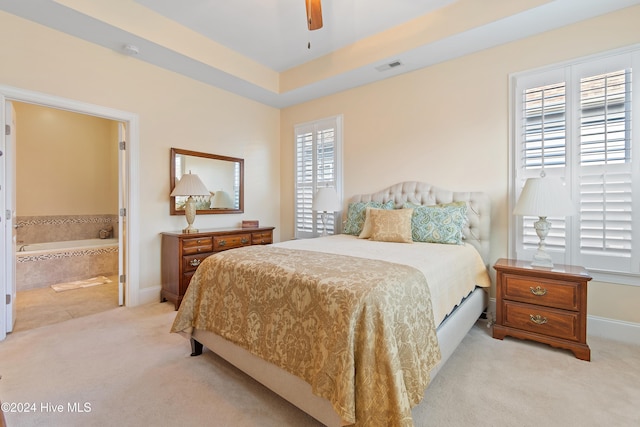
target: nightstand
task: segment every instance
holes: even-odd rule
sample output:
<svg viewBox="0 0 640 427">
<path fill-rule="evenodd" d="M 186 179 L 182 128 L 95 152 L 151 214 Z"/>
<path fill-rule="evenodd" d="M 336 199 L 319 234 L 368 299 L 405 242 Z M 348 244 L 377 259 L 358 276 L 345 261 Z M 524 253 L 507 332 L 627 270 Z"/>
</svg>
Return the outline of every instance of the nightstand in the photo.
<svg viewBox="0 0 640 427">
<path fill-rule="evenodd" d="M 590 350 L 586 342 L 587 282 L 592 279 L 583 267 L 568 265 L 556 265 L 552 268 L 544 268 L 532 267 L 529 262 L 505 259 L 499 259 L 494 266 L 497 273 L 496 280 L 496 320 L 493 326 L 493 338 L 502 339 L 506 336 L 532 340 L 560 348 L 571 350 L 578 359 L 590 361 Z"/>
</svg>

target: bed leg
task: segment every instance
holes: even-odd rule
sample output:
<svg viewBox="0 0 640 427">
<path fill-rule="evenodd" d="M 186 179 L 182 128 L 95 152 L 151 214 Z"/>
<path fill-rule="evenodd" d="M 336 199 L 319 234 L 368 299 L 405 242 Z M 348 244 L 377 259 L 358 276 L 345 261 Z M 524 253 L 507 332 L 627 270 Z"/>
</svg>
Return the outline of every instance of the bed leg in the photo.
<svg viewBox="0 0 640 427">
<path fill-rule="evenodd" d="M 203 344 L 199 342 L 193 338 L 190 339 L 191 343 L 191 347 L 192 351 L 191 356 L 197 356 L 202 354 L 203 350 Z"/>
</svg>

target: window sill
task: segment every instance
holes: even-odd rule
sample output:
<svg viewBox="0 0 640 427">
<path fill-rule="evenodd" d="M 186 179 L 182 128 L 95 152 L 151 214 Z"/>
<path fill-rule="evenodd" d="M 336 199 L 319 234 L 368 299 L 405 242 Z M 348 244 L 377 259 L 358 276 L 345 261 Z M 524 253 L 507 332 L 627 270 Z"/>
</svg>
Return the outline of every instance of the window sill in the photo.
<svg viewBox="0 0 640 427">
<path fill-rule="evenodd" d="M 589 273 L 592 277 L 594 281 L 625 285 L 636 286 L 640 286 L 640 275 L 636 274 L 612 272 L 599 270 L 587 269 Z"/>
</svg>

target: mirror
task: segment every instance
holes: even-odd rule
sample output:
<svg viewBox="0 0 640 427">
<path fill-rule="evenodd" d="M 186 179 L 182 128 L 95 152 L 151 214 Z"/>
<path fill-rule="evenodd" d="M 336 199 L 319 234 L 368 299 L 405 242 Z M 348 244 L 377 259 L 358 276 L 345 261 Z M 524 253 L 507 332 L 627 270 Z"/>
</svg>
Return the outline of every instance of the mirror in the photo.
<svg viewBox="0 0 640 427">
<path fill-rule="evenodd" d="M 170 177 L 170 193 L 184 173 L 192 173 L 197 175 L 209 190 L 211 194 L 207 196 L 194 196 L 197 203 L 197 215 L 206 214 L 218 214 L 243 213 L 243 193 L 244 163 L 243 159 L 179 149 L 171 148 Z M 170 205 L 171 215 L 184 215 L 185 211 L 184 207 L 187 197 L 183 196 L 170 197 Z"/>
</svg>

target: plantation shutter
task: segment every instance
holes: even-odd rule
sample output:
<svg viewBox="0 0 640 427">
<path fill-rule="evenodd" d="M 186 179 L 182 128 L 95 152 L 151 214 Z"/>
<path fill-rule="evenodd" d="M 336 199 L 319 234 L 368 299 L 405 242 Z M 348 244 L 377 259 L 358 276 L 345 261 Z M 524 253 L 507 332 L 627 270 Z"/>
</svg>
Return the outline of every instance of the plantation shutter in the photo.
<svg viewBox="0 0 640 427">
<path fill-rule="evenodd" d="M 341 124 L 340 116 L 295 127 L 296 152 L 295 225 L 295 238 L 304 238 L 316 236 L 322 225 L 320 213 L 312 211 L 313 198 L 319 187 L 334 187 L 340 193 L 339 163 Z M 339 232 L 339 223 L 337 219 L 337 213 L 327 215 L 327 233 L 332 234 Z"/>
<path fill-rule="evenodd" d="M 632 199 L 631 124 L 631 68 L 580 78 L 580 122 L 579 165 L 578 169 L 580 201 L 580 244 L 581 259 L 586 264 L 608 270 L 629 271 L 632 251 Z"/>
<path fill-rule="evenodd" d="M 640 66 L 640 50 L 630 53 L 607 57 L 540 72 L 535 72 L 517 77 L 514 82 L 514 174 L 513 189 L 516 201 L 527 178 L 538 176 L 542 173 L 561 177 L 568 186 L 578 214 L 565 218 L 550 218 L 552 228 L 546 240 L 547 251 L 556 263 L 583 265 L 608 280 L 634 281 L 629 278 L 640 273 L 640 220 L 640 167 L 633 163 L 633 151 L 638 152 L 640 140 L 632 131 L 632 118 L 640 119 L 632 97 L 633 88 L 640 86 L 632 80 L 632 65 Z M 515 218 L 514 248 L 517 258 L 531 259 L 539 240 L 532 225 L 537 218 Z"/>
<path fill-rule="evenodd" d="M 564 73 L 553 72 L 544 75 L 531 82 L 525 82 L 519 89 L 520 97 L 517 102 L 518 108 L 517 114 L 520 131 L 516 139 L 519 143 L 516 178 L 516 201 L 527 179 L 541 176 L 541 174 L 558 176 L 564 178 L 567 172 L 567 121 L 566 84 L 563 79 Z M 539 240 L 534 227 L 538 217 L 526 216 L 517 218 L 520 231 L 516 237 L 516 252 L 518 258 L 530 259 L 537 249 Z M 566 263 L 566 219 L 562 217 L 547 217 L 552 226 L 546 239 L 546 249 L 555 262 Z"/>
</svg>

